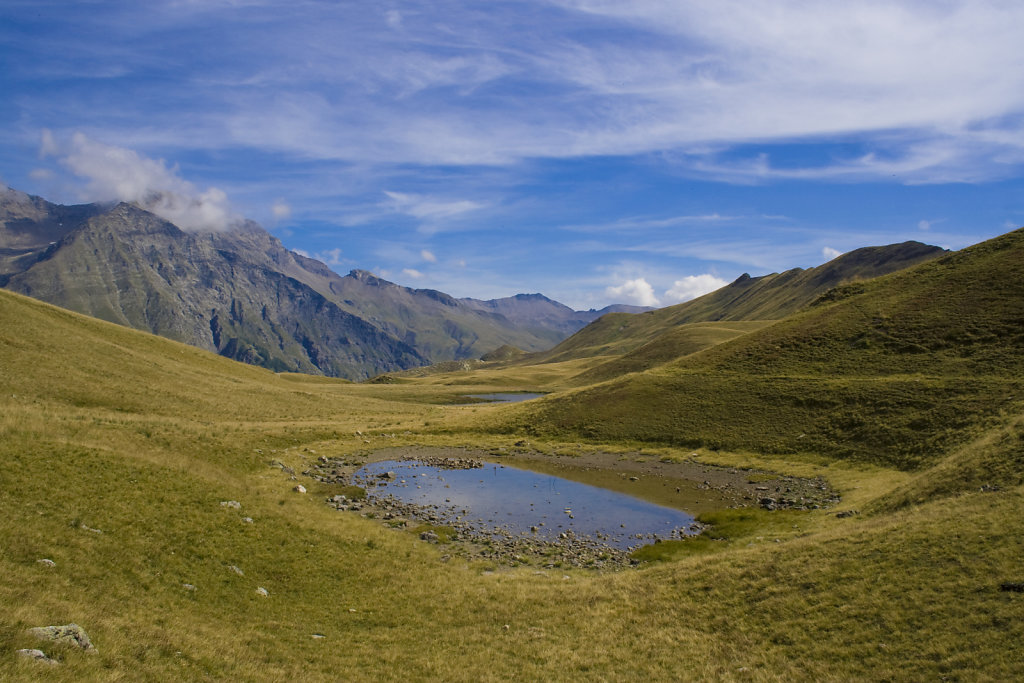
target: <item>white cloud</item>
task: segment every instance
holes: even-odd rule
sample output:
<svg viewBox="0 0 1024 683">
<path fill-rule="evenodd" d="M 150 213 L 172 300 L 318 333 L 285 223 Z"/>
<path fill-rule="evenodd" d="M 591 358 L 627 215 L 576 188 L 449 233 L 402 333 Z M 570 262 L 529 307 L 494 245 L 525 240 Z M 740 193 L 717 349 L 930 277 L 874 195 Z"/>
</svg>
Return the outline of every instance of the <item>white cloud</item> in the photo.
<svg viewBox="0 0 1024 683">
<path fill-rule="evenodd" d="M 767 163 L 760 172 L 792 177 L 889 177 L 900 169 L 916 172 L 912 182 L 937 182 L 945 178 L 975 179 L 1022 160 L 1024 141 L 1011 117 L 1024 112 L 1024 70 L 1011 68 L 1023 59 L 1017 28 L 1024 23 L 1024 7 L 1020 3 L 953 0 L 941 3 L 878 0 L 808 4 L 802 0 L 693 2 L 583 0 L 496 6 L 487 18 L 476 12 L 447 13 L 442 23 L 432 12 L 388 10 L 385 23 L 402 29 L 405 40 L 396 44 L 393 30 L 383 27 L 376 8 L 349 42 L 326 39 L 340 29 L 328 15 L 309 39 L 272 55 L 291 68 L 278 67 L 282 88 L 267 88 L 267 98 L 248 102 L 231 123 L 235 142 L 276 146 L 320 157 L 415 163 L 505 164 L 538 157 L 560 158 L 683 150 L 682 163 L 705 161 L 727 178 L 756 178 L 757 169 L 717 164 L 715 151 L 753 141 L 786 143 L 849 135 L 869 136 L 870 146 L 887 154 L 865 154 L 818 169 L 778 169 Z M 310 94 L 309 84 L 334 82 L 345 99 Z M 986 151 L 972 151 L 972 145 L 986 139 Z M 486 87 L 486 98 L 470 97 Z"/>
<path fill-rule="evenodd" d="M 313 258 L 322 262 L 329 266 L 339 266 L 344 265 L 342 258 L 342 251 L 339 247 L 322 252 L 316 253 Z"/>
<path fill-rule="evenodd" d="M 656 306 L 660 303 L 655 296 L 653 288 L 643 277 L 629 280 L 618 286 L 608 286 L 605 291 L 606 295 L 621 303 L 629 303 L 642 306 Z"/>
<path fill-rule="evenodd" d="M 52 170 L 43 168 L 34 168 L 29 173 L 29 177 L 35 180 L 47 181 L 53 179 L 55 175 Z"/>
<path fill-rule="evenodd" d="M 53 16 L 72 25 L 75 20 L 110 23 L 146 35 L 158 28 L 171 44 L 188 44 L 191 51 L 178 57 L 182 78 L 157 84 L 119 77 L 115 86 L 135 88 L 122 96 L 44 103 L 68 118 L 79 111 L 97 127 L 107 125 L 131 139 L 160 136 L 165 143 L 210 148 L 241 147 L 364 164 L 517 164 L 523 160 L 676 151 L 680 163 L 698 174 L 697 161 L 738 182 L 765 177 L 887 178 L 903 169 L 911 182 L 987 179 L 1024 160 L 1024 139 L 1018 122 L 1024 108 L 1024 52 L 1018 30 L 1024 23 L 1024 4 L 1007 0 L 874 0 L 810 3 L 805 0 L 682 2 L 662 0 L 555 0 L 539 2 L 440 5 L 436 9 L 402 0 L 387 3 L 287 3 L 267 0 L 244 3 L 253 21 L 237 24 L 237 2 L 189 3 L 204 9 L 178 13 L 168 22 L 165 6 L 126 13 L 89 7 L 87 14 Z M 86 32 L 57 31 L 26 46 L 35 73 L 88 79 L 98 72 L 130 74 L 131 43 L 96 51 Z M 768 163 L 726 164 L 715 154 L 741 144 L 811 142 L 851 135 L 869 150 L 820 168 L 790 169 Z M 233 26 L 216 45 L 194 41 L 196 30 L 221 24 Z M 81 59 L 44 59 L 58 47 Z M 116 124 L 134 118 L 144 122 L 131 127 Z"/>
<path fill-rule="evenodd" d="M 831 247 L 825 246 L 822 250 L 823 256 L 829 261 L 834 259 L 841 255 L 844 253 L 840 251 Z"/>
<path fill-rule="evenodd" d="M 291 216 L 292 210 L 289 204 L 282 200 L 278 200 L 271 206 L 272 213 L 275 219 L 282 220 L 288 220 Z"/>
<path fill-rule="evenodd" d="M 431 251 L 424 249 L 420 253 L 422 259 L 427 262 L 432 263 L 437 263 L 437 257 Z"/>
<path fill-rule="evenodd" d="M 421 195 L 386 191 L 385 195 L 391 200 L 388 205 L 394 211 L 406 214 L 419 219 L 432 220 L 450 218 L 468 212 L 477 210 L 486 207 L 483 203 L 467 200 L 439 200 Z"/>
<path fill-rule="evenodd" d="M 135 203 L 186 230 L 226 230 L 239 220 L 232 211 L 226 193 L 214 186 L 201 191 L 191 183 L 181 178 L 176 167 L 169 168 L 165 161 L 149 159 L 132 150 L 104 144 L 76 132 L 67 146 L 60 146 L 48 131 L 44 131 L 41 154 L 58 156 L 60 163 L 88 183 L 81 198 L 91 201 L 116 200 Z"/>
<path fill-rule="evenodd" d="M 728 282 L 711 274 L 703 274 L 694 276 L 687 276 L 674 282 L 673 286 L 665 292 L 665 296 L 670 300 L 677 302 L 682 302 L 690 300 L 716 290 L 728 284 Z"/>
<path fill-rule="evenodd" d="M 425 276 L 423 273 L 415 269 L 410 268 L 406 268 L 401 271 L 404 275 L 410 278 L 415 279 L 421 279 Z"/>
<path fill-rule="evenodd" d="M 397 10 L 388 10 L 385 14 L 385 20 L 388 26 L 394 29 L 400 29 L 402 22 L 402 14 Z"/>
</svg>

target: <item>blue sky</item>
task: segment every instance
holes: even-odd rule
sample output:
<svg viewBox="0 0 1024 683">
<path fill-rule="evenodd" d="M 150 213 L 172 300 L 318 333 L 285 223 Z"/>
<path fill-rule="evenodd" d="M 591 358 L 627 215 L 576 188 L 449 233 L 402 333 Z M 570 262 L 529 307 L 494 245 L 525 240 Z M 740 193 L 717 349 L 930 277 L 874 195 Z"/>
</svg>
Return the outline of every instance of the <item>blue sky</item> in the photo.
<svg viewBox="0 0 1024 683">
<path fill-rule="evenodd" d="M 220 228 L 243 215 L 262 224 L 291 248 L 321 259 L 342 274 L 359 267 L 401 284 L 483 299 L 537 291 L 579 309 L 622 303 L 668 306 L 748 274 L 814 266 L 855 247 L 916 240 L 958 249 L 1024 225 L 1024 5 L 1018 0 L 808 2 L 804 0 L 469 0 L 349 2 L 314 0 L 148 0 L 142 2 L 2 0 L 0 9 L 0 182 L 63 203 L 117 199 L 141 201 L 187 229 Z"/>
</svg>

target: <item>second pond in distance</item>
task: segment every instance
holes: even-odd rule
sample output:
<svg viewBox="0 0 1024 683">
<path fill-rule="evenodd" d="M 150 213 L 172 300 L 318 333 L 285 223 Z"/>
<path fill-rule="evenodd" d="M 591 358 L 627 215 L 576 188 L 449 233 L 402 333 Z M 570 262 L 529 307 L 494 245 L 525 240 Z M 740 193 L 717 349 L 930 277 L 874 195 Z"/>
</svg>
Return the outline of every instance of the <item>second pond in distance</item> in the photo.
<svg viewBox="0 0 1024 683">
<path fill-rule="evenodd" d="M 436 516 L 446 523 L 463 523 L 483 534 L 498 528 L 512 535 L 533 536 L 557 543 L 561 534 L 570 532 L 577 537 L 589 537 L 622 551 L 662 539 L 678 538 L 698 533 L 700 528 L 692 516 L 682 511 L 654 504 L 620 493 L 552 476 L 490 463 L 474 469 L 448 469 L 411 461 L 381 461 L 367 464 L 355 473 L 352 482 L 365 487 L 371 500 L 392 497 L 402 502 L 436 509 Z"/>
</svg>

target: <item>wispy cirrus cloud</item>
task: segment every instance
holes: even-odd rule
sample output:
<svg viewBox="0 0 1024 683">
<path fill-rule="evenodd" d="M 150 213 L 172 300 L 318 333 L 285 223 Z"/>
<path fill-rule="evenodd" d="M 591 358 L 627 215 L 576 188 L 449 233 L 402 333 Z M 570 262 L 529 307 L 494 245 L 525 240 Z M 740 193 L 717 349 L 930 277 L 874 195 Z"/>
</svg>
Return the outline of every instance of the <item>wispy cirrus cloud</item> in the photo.
<svg viewBox="0 0 1024 683">
<path fill-rule="evenodd" d="M 83 198 L 138 196 L 132 180 L 184 199 L 164 208 L 188 225 L 218 223 L 238 210 L 288 234 L 291 245 L 322 255 L 343 244 L 345 261 L 357 267 L 419 270 L 422 284 L 464 286 L 471 278 L 443 273 L 446 259 L 467 259 L 489 283 L 523 281 L 522 290 L 558 286 L 553 271 L 574 282 L 561 289 L 576 301 L 602 305 L 610 285 L 625 296 L 672 301 L 688 293 L 686 277 L 722 276 L 816 264 L 826 247 L 842 250 L 922 236 L 918 221 L 942 215 L 947 221 L 927 239 L 959 247 L 1021 221 L 1017 184 L 1024 175 L 1024 4 L 1007 0 L 875 0 L 674 2 L 667 0 L 440 0 L 436 2 L 336 3 L 319 0 L 156 0 L 144 3 L 45 3 L 16 0 L 4 8 L 15 21 L 0 22 L 0 146 L 0 175 L 33 191 L 70 186 Z M 49 129 L 62 147 L 40 161 L 35 155 L 39 130 Z M 121 150 L 122 166 L 141 169 L 118 180 L 113 161 L 95 153 L 101 145 Z M 94 144 L 72 160 L 75 132 Z M 644 261 L 631 271 L 608 273 L 624 260 Z M 946 192 L 951 183 L 971 184 L 971 192 Z"/>
<path fill-rule="evenodd" d="M 396 163 L 508 164 L 531 158 L 575 158 L 591 155 L 635 155 L 667 150 L 684 151 L 680 164 L 709 158 L 721 178 L 748 179 L 770 173 L 792 178 L 798 171 L 720 163 L 700 150 L 753 142 L 812 141 L 828 135 L 867 135 L 883 154 L 804 171 L 803 176 L 846 175 L 885 177 L 895 164 L 927 183 L 958 176 L 961 163 L 968 181 L 1020 162 L 1024 143 L 1014 118 L 1024 112 L 1024 55 L 1015 29 L 1024 23 L 1024 8 L 1015 2 L 826 2 L 811 6 L 795 0 L 772 2 L 671 3 L 658 0 L 485 3 L 467 1 L 443 3 L 429 12 L 416 3 L 396 2 L 390 6 L 271 2 L 155 3 L 153 11 L 103 12 L 89 20 L 114 24 L 114 45 L 93 54 L 79 70 L 82 75 L 107 67 L 120 76 L 139 76 L 133 108 L 156 116 L 156 129 L 186 117 L 210 135 L 205 144 L 252 146 L 319 158 Z M 196 58 L 166 64 L 147 59 L 146 35 L 179 37 Z M 183 77 L 161 82 L 163 107 L 148 107 L 158 82 L 140 77 L 183 68 Z M 985 140 L 1004 149 L 1002 157 L 969 153 L 971 146 Z M 237 25 L 216 43 L 207 40 L 209 26 Z M 95 100 L 95 118 L 115 115 Z M 86 49 L 69 34 L 70 50 Z M 187 128 L 179 125 L 182 145 L 188 145 Z M 74 65 L 60 62 L 61 75 Z M 129 25 L 139 37 L 128 39 Z"/>
</svg>

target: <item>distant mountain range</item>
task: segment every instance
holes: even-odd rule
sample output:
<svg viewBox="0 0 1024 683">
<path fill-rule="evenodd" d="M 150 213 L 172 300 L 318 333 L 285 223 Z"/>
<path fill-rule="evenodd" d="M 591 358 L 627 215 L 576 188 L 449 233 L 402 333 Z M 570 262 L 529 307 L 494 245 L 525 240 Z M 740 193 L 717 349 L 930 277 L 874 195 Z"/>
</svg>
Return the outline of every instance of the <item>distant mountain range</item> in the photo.
<svg viewBox="0 0 1024 683">
<path fill-rule="evenodd" d="M 62 307 L 194 345 L 234 359 L 272 369 L 362 379 L 381 373 L 452 360 L 475 358 L 509 345 L 528 352 L 547 349 L 606 313 L 646 311 L 632 306 L 611 306 L 601 310 L 576 311 L 539 294 L 523 294 L 496 300 L 457 299 L 437 290 L 405 288 L 358 269 L 341 277 L 322 263 L 290 251 L 258 225 L 249 221 L 227 232 L 187 232 L 135 205 L 126 203 L 62 206 L 0 185 L 0 286 Z"/>
<path fill-rule="evenodd" d="M 716 325 L 716 337 L 707 341 L 720 342 L 724 330 L 733 330 L 737 335 L 751 330 L 750 322 L 780 320 L 807 306 L 834 288 L 850 283 L 861 282 L 906 269 L 946 254 L 948 250 L 914 241 L 877 247 L 865 247 L 848 252 L 818 267 L 807 269 L 796 268 L 759 277 L 744 274 L 729 285 L 691 301 L 635 315 L 607 315 L 546 352 L 530 357 L 523 362 L 548 362 L 606 355 L 616 356 L 610 375 L 642 370 L 668 358 L 679 356 L 682 350 L 696 351 L 693 323 L 738 323 L 731 325 Z M 599 377 L 592 373 L 584 379 L 594 380 Z"/>
</svg>

